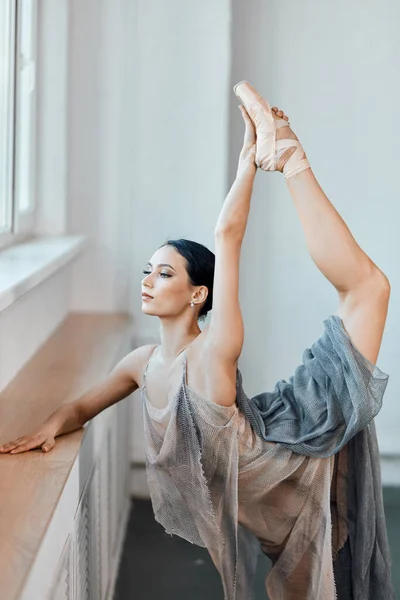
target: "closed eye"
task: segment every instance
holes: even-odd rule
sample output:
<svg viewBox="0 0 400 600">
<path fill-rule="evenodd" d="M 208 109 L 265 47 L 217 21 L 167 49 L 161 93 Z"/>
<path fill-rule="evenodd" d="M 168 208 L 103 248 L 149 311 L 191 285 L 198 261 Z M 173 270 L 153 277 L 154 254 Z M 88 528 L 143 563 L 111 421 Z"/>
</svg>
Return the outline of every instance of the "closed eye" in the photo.
<svg viewBox="0 0 400 600">
<path fill-rule="evenodd" d="M 161 273 L 159 274 L 165 277 L 171 277 L 173 276 L 167 273 Z M 143 270 L 142 273 L 147 275 L 147 274 L 151 273 L 151 272 L 147 270 Z"/>
</svg>

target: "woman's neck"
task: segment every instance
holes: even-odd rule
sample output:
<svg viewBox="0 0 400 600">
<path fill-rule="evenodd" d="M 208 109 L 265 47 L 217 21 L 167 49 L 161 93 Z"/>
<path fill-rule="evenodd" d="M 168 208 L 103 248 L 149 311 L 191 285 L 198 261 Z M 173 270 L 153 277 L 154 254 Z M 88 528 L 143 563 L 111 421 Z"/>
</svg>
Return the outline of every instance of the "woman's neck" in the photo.
<svg viewBox="0 0 400 600">
<path fill-rule="evenodd" d="M 199 327 L 197 323 L 194 323 L 189 329 L 185 326 L 180 326 L 175 323 L 173 327 L 168 324 L 161 323 L 160 330 L 160 344 L 159 355 L 164 361 L 166 363 L 172 362 L 202 331 Z"/>
</svg>

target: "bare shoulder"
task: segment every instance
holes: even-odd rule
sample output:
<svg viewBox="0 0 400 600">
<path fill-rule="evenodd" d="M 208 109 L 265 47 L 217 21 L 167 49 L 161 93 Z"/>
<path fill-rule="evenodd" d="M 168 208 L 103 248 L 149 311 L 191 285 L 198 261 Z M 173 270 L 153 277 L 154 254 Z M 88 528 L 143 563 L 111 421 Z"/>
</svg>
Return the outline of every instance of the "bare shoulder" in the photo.
<svg viewBox="0 0 400 600">
<path fill-rule="evenodd" d="M 124 360 L 126 368 L 128 369 L 133 379 L 136 383 L 138 387 L 142 387 L 143 377 L 143 373 L 147 363 L 153 351 L 157 344 L 147 344 L 136 348 L 127 355 L 125 356 Z"/>
</svg>

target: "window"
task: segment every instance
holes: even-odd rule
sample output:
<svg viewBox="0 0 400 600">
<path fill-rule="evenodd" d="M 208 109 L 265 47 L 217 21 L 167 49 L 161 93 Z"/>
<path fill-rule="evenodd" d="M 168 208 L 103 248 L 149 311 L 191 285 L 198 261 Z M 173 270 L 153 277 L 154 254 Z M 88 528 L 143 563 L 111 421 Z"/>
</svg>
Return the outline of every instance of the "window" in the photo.
<svg viewBox="0 0 400 600">
<path fill-rule="evenodd" d="M 0 3 L 0 129 L 0 234 L 11 231 L 12 225 L 12 205 L 13 171 L 14 100 L 15 44 L 15 3 L 9 0 Z"/>
<path fill-rule="evenodd" d="M 21 239 L 33 232 L 35 203 L 36 139 L 36 53 L 37 27 L 37 0 L 0 0 L 0 247 L 8 245 L 16 239 Z"/>
</svg>

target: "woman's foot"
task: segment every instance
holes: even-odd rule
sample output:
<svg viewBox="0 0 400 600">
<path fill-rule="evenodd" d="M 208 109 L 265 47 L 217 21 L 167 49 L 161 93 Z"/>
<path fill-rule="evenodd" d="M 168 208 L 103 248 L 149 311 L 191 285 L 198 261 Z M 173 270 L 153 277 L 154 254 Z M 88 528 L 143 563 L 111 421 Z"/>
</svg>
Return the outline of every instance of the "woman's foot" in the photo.
<svg viewBox="0 0 400 600">
<path fill-rule="evenodd" d="M 282 111 L 275 107 L 271 108 L 266 100 L 247 82 L 243 81 L 234 87 L 234 92 L 238 96 L 256 127 L 257 137 L 256 157 L 255 161 L 257 166 L 266 171 L 282 171 L 286 179 L 291 177 L 305 169 L 310 167 L 304 151 L 297 137 L 291 129 L 287 118 Z"/>
<path fill-rule="evenodd" d="M 285 139 L 291 139 L 298 140 L 298 137 L 294 133 L 290 126 L 289 117 L 281 110 L 277 107 L 271 107 L 271 111 L 273 112 L 273 117 L 279 123 L 282 119 L 286 121 L 286 124 L 281 124 L 279 128 L 277 126 L 276 135 L 276 140 Z M 296 146 L 292 146 L 285 150 L 284 152 L 276 162 L 276 170 L 283 173 L 284 167 L 292 155 L 296 152 Z M 305 152 L 303 151 L 302 159 L 306 158 Z"/>
</svg>

